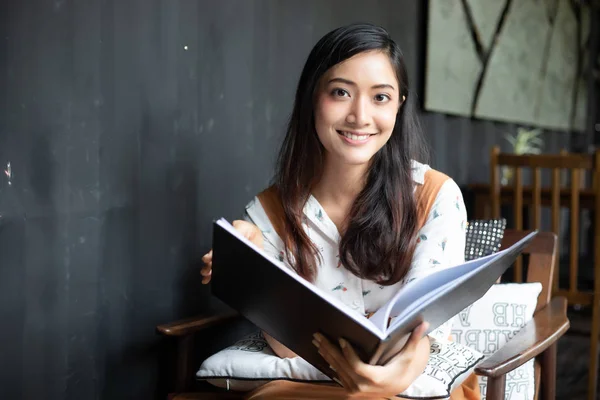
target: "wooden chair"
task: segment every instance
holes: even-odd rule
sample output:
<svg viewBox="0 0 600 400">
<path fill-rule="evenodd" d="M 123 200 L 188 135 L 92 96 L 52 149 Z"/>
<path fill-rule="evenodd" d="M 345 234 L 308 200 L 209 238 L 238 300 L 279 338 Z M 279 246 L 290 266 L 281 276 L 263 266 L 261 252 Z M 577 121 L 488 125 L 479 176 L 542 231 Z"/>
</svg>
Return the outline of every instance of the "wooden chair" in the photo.
<svg viewBox="0 0 600 400">
<path fill-rule="evenodd" d="M 583 154 L 565 153 L 549 155 L 518 155 L 501 153 L 499 147 L 493 147 L 491 153 L 490 164 L 491 170 L 490 199 L 493 219 L 500 217 L 500 205 L 511 201 L 515 224 L 507 226 L 516 229 L 548 229 L 541 226 L 541 217 L 542 207 L 550 208 L 551 218 L 551 231 L 560 236 L 560 225 L 561 209 L 568 208 L 570 213 L 569 288 L 565 289 L 559 286 L 559 268 L 556 266 L 553 288 L 553 295 L 565 297 L 569 304 L 588 305 L 592 307 L 592 321 L 591 325 L 588 394 L 590 400 L 595 399 L 597 384 L 598 358 L 598 341 L 600 330 L 600 149 L 593 154 Z M 594 212 L 593 229 L 593 248 L 598 250 L 589 249 L 594 252 L 593 263 L 589 267 L 593 269 L 593 290 L 583 290 L 578 287 L 579 263 L 579 232 L 581 224 L 580 212 L 583 207 Z M 500 180 L 500 167 L 509 167 L 513 170 L 512 185 L 502 186 Z M 565 188 L 561 183 L 561 175 L 565 170 L 570 172 L 570 183 Z M 551 178 L 550 186 L 542 184 L 542 170 L 549 170 Z M 522 266 L 519 259 L 515 266 L 515 280 L 518 282 L 522 275 Z M 523 171 L 531 173 L 531 185 L 523 185 Z M 524 227 L 523 214 L 524 207 L 529 211 L 530 222 Z M 591 180 L 591 184 L 585 185 L 585 180 Z M 556 256 L 557 264 L 560 258 Z"/>
<path fill-rule="evenodd" d="M 536 385 L 536 399 L 541 391 L 542 399 L 553 399 L 555 391 L 556 359 L 556 341 L 569 329 L 569 322 L 566 315 L 567 300 L 559 296 L 550 300 L 557 244 L 556 234 L 541 231 L 523 253 L 529 254 L 529 262 L 527 270 L 527 282 L 541 282 L 543 287 L 533 319 L 509 342 L 475 369 L 476 374 L 488 377 L 487 400 L 504 400 L 504 394 L 506 374 L 535 357 Z M 202 359 L 194 359 L 193 336 L 207 329 L 214 329 L 219 325 L 224 327 L 229 323 L 241 318 L 237 313 L 229 310 L 217 315 L 208 315 L 158 326 L 157 332 L 176 341 L 177 352 L 175 393 L 170 395 L 171 400 L 203 399 L 207 400 L 220 399 L 243 399 L 243 393 L 229 392 L 202 383 L 194 382 L 195 372 L 201 364 Z M 502 244 L 502 248 L 512 245 L 527 233 L 520 231 L 506 231 Z"/>
<path fill-rule="evenodd" d="M 504 399 L 505 392 L 506 374 L 535 357 L 534 369 L 535 375 L 535 398 L 550 399 L 555 398 L 557 340 L 569 329 L 569 322 L 566 315 L 567 300 L 563 297 L 555 297 L 551 300 L 555 261 L 557 253 L 557 236 L 550 232 L 540 232 L 522 254 L 529 254 L 529 260 L 526 269 L 526 282 L 540 282 L 542 286 L 542 291 L 539 296 L 533 319 L 518 332 L 514 337 L 495 353 L 483 362 L 475 370 L 475 374 L 488 377 L 486 398 L 490 400 L 495 399 Z M 515 230 L 506 230 L 502 242 L 501 248 L 508 247 L 524 237 L 527 232 Z"/>
</svg>

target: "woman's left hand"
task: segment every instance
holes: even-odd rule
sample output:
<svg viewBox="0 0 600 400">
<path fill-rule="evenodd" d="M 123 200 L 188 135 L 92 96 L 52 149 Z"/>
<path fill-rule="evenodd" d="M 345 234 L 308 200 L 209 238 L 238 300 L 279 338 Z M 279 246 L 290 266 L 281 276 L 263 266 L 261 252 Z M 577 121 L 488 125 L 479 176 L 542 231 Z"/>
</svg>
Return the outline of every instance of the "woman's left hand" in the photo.
<svg viewBox="0 0 600 400">
<path fill-rule="evenodd" d="M 423 372 L 428 360 L 430 348 L 429 339 L 424 337 L 428 324 L 424 322 L 415 328 L 403 349 L 386 364 L 382 366 L 372 365 L 362 362 L 348 342 L 340 338 L 341 351 L 322 335 L 317 332 L 314 336 L 314 345 L 318 348 L 321 355 L 329 364 L 339 378 L 343 387 L 352 395 L 365 395 L 394 396 L 405 391 L 416 378 Z"/>
</svg>

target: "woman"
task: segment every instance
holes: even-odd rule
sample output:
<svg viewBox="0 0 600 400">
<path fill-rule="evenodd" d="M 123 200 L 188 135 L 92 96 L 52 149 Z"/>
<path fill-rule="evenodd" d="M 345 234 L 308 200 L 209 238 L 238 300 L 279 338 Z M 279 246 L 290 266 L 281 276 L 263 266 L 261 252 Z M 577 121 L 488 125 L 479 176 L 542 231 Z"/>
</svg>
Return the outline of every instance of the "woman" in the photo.
<svg viewBox="0 0 600 400">
<path fill-rule="evenodd" d="M 452 180 L 424 164 L 424 150 L 402 53 L 384 29 L 368 24 L 354 24 L 329 32 L 313 48 L 300 77 L 293 111 L 278 159 L 273 185 L 246 206 L 246 221 L 235 221 L 234 226 L 248 238 L 320 288 L 330 291 L 351 308 L 367 316 L 374 312 L 410 280 L 417 279 L 435 270 L 464 261 L 466 215 L 460 190 Z M 450 322 L 424 337 L 427 327 L 425 323 L 413 330 L 412 337 L 401 353 L 384 366 L 366 365 L 358 358 L 349 344 L 341 340 L 338 347 L 317 333 L 313 343 L 338 376 L 343 388 L 288 382 L 272 382 L 258 389 L 250 398 L 342 398 L 353 396 L 385 398 L 404 392 L 423 371 L 429 356 L 430 340 L 444 340 L 450 335 Z M 471 378 L 452 394 L 456 398 L 479 398 L 476 380 Z M 265 333 L 267 340 L 276 354 L 282 357 L 295 357 L 294 353 Z M 209 283 L 212 269 L 212 251 L 204 256 L 203 283 Z"/>
</svg>

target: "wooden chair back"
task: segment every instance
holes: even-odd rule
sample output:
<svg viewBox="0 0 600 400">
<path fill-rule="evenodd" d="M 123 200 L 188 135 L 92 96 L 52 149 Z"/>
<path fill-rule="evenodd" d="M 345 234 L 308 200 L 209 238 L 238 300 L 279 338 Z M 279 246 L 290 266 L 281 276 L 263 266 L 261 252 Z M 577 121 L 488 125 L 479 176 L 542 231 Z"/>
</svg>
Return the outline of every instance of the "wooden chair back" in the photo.
<svg viewBox="0 0 600 400">
<path fill-rule="evenodd" d="M 551 231 L 561 237 L 560 221 L 562 209 L 569 209 L 569 260 L 568 287 L 564 288 L 559 286 L 559 266 L 555 265 L 552 289 L 552 295 L 564 296 L 570 304 L 589 305 L 593 307 L 589 388 L 591 399 L 596 390 L 596 382 L 598 339 L 600 331 L 600 249 L 600 229 L 600 172 L 600 149 L 593 154 L 580 154 L 570 153 L 534 155 L 520 155 L 501 153 L 499 147 L 492 147 L 490 162 L 490 197 L 492 218 L 500 218 L 501 204 L 506 204 L 511 198 L 514 223 L 510 227 L 517 230 L 530 229 L 542 229 L 542 207 L 550 207 Z M 579 268 L 581 213 L 582 209 L 592 210 L 593 242 L 593 265 L 588 266 L 593 270 L 593 290 L 581 290 L 578 284 Z M 500 175 L 502 167 L 512 169 L 512 184 L 501 185 Z M 522 260 L 518 259 L 514 269 L 514 281 L 519 282 L 523 280 Z M 542 170 L 550 172 L 550 185 L 542 185 Z M 531 184 L 524 185 L 523 172 L 530 172 Z M 563 183 L 560 175 L 568 171 L 568 183 Z M 523 209 L 528 209 L 530 220 L 524 222 Z M 558 253 L 554 259 L 558 265 L 560 257 Z"/>
<path fill-rule="evenodd" d="M 542 286 L 542 291 L 539 296 L 536 308 L 536 312 L 547 305 L 550 301 L 552 296 L 552 288 L 554 277 L 558 245 L 557 240 L 557 235 L 551 232 L 543 231 L 537 235 L 522 253 L 528 256 L 528 262 L 526 267 L 525 282 L 539 282 Z M 524 231 L 508 229 L 504 232 L 500 251 L 511 246 L 526 236 L 531 231 Z"/>
</svg>

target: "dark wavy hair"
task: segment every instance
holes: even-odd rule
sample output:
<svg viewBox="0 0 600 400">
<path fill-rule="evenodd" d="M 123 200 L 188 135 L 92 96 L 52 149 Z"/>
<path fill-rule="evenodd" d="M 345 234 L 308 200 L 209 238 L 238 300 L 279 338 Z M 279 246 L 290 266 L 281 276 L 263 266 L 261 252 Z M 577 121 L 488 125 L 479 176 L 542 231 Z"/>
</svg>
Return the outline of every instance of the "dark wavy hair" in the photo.
<svg viewBox="0 0 600 400">
<path fill-rule="evenodd" d="M 414 185 L 411 172 L 411 160 L 426 162 L 427 153 L 416 114 L 402 52 L 384 28 L 364 23 L 344 26 L 327 33 L 312 49 L 301 74 L 296 92 L 294 106 L 277 160 L 273 185 L 283 206 L 284 220 L 282 239 L 286 246 L 286 256 L 299 275 L 310 281 L 315 280 L 320 254 L 302 227 L 303 208 L 314 186 L 321 178 L 325 151 L 316 134 L 314 111 L 314 98 L 320 79 L 331 67 L 360 53 L 379 50 L 388 56 L 400 86 L 400 98 L 407 97 L 396 115 L 395 127 L 389 140 L 372 158 L 365 186 L 355 200 L 347 217 L 347 229 L 342 233 L 339 249 L 340 259 L 345 267 L 358 277 L 375 281 L 382 285 L 391 285 L 401 280 L 408 272 L 416 244 L 417 224 L 417 210 L 413 193 Z"/>
</svg>

